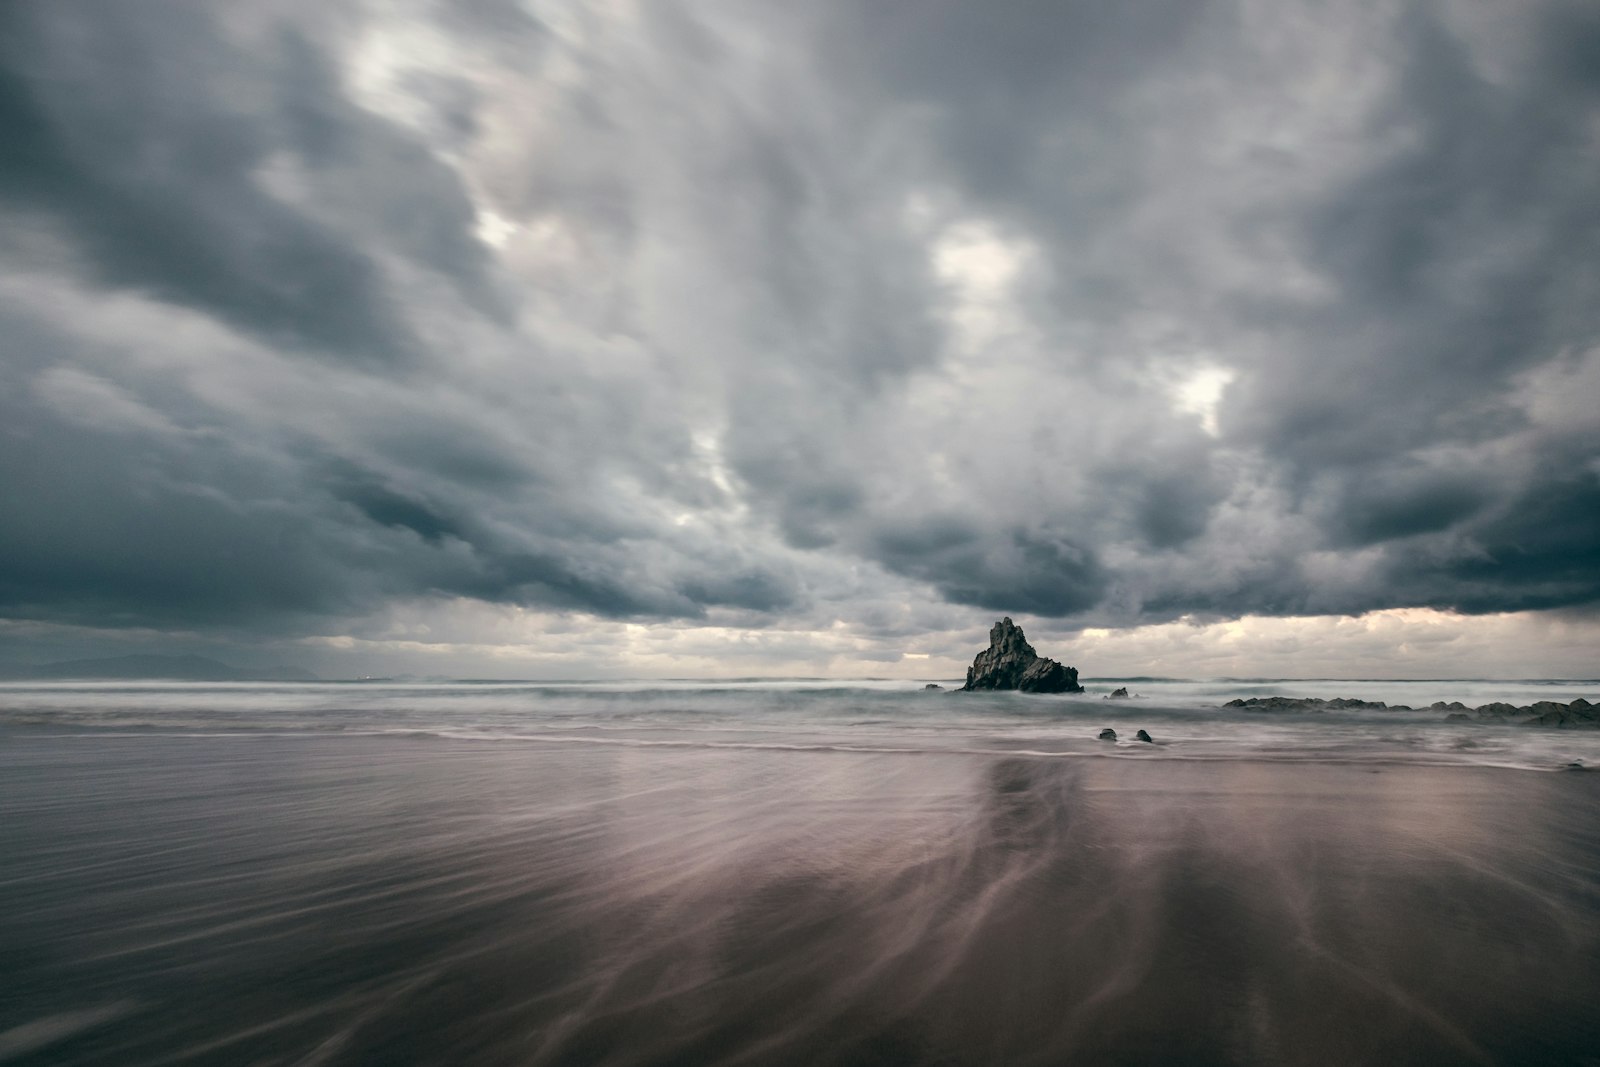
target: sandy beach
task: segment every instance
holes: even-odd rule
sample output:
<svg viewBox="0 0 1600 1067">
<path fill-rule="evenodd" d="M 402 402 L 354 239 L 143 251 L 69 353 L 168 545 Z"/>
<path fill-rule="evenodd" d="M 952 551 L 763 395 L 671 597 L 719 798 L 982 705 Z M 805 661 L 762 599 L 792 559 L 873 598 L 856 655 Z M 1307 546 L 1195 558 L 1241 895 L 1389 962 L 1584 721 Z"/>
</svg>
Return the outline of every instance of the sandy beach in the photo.
<svg viewBox="0 0 1600 1067">
<path fill-rule="evenodd" d="M 8 728 L 0 747 L 0 934 L 10 972 L 0 1002 L 0 1062 L 45 1064 L 246 1063 L 736 1064 L 1235 1063 L 1590 1063 L 1600 1045 L 1600 775 L 1456 767 L 701 749 L 458 741 L 436 738 L 74 732 Z"/>
</svg>

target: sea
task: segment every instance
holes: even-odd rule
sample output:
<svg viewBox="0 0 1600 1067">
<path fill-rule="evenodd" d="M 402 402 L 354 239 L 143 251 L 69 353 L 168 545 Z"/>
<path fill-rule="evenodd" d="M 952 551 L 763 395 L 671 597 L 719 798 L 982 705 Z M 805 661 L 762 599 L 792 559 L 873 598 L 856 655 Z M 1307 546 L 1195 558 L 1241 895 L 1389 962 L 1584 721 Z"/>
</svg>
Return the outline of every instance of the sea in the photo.
<svg viewBox="0 0 1600 1067">
<path fill-rule="evenodd" d="M 1088 679 L 1085 694 L 957 693 L 959 679 L 300 683 L 53 682 L 0 684 L 0 1064 L 263 1064 L 1600 1064 L 1600 730 L 1449 721 L 1429 704 L 1600 700 L 1600 681 L 1182 680 Z M 1221 707 L 1231 698 L 1273 695 L 1375 699 L 1419 710 L 1259 711 Z"/>
</svg>

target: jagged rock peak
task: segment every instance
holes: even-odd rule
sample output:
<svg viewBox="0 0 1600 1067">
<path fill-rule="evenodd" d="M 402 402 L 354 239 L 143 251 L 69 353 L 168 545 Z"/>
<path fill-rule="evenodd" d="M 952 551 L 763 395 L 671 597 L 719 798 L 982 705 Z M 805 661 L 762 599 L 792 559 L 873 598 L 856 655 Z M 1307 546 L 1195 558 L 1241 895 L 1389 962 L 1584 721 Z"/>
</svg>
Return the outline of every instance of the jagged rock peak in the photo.
<svg viewBox="0 0 1600 1067">
<path fill-rule="evenodd" d="M 1054 660 L 1040 657 L 1026 640 L 1024 632 L 1007 616 L 991 627 L 989 647 L 978 654 L 968 672 L 963 690 L 1015 690 L 1050 693 L 1083 691 L 1077 680 L 1077 671 Z"/>
</svg>

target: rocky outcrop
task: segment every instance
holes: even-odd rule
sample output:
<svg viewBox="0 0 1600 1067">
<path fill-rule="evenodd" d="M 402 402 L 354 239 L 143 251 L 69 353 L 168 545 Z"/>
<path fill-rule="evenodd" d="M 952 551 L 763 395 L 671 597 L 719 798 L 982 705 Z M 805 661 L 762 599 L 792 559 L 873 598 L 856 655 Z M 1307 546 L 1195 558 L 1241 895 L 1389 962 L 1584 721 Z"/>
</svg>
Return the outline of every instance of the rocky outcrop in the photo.
<svg viewBox="0 0 1600 1067">
<path fill-rule="evenodd" d="M 1098 740 L 1104 740 L 1117 741 L 1117 735 L 1113 728 L 1103 728 L 1098 735 Z"/>
<path fill-rule="evenodd" d="M 1254 698 L 1241 698 L 1227 702 L 1223 707 L 1265 711 L 1280 710 L 1322 711 L 1327 710 L 1375 710 L 1408 711 L 1413 710 L 1407 705 L 1388 705 L 1381 701 L 1369 701 L 1353 698 L 1298 698 L 1273 696 Z"/>
<path fill-rule="evenodd" d="M 1014 690 L 1043 693 L 1083 692 L 1077 681 L 1077 670 L 1050 659 L 1040 657 L 1026 640 L 1022 630 L 1008 617 L 996 623 L 990 630 L 990 646 L 978 654 L 968 672 L 963 690 Z"/>
<path fill-rule="evenodd" d="M 1153 743 L 1153 740 L 1146 730 L 1140 728 L 1136 733 L 1135 737 L 1137 741 L 1148 743 Z"/>
<path fill-rule="evenodd" d="M 1531 706 L 1528 710 L 1538 713 L 1531 718 L 1524 720 L 1527 724 L 1564 727 L 1600 727 L 1600 705 L 1593 704 L 1583 698 L 1579 698 L 1565 705 L 1556 702 L 1542 701 Z"/>
<path fill-rule="evenodd" d="M 1119 687 L 1105 697 L 1105 699 L 1131 699 L 1128 690 L 1124 687 Z"/>
<path fill-rule="evenodd" d="M 1494 702 L 1471 708 L 1458 701 L 1447 702 L 1437 701 L 1424 710 L 1445 712 L 1445 721 L 1459 722 L 1468 721 L 1577 728 L 1600 728 L 1600 705 L 1579 697 L 1569 703 L 1542 701 L 1521 707 L 1505 702 Z M 1231 700 L 1222 707 L 1256 711 L 1309 711 L 1360 710 L 1412 711 L 1409 706 L 1349 698 L 1322 699 L 1273 696 Z"/>
<path fill-rule="evenodd" d="M 1430 706 L 1430 710 L 1447 710 L 1446 721 L 1469 721 L 1577 728 L 1600 728 L 1600 707 L 1580 697 L 1569 703 L 1550 701 L 1539 701 L 1526 706 L 1519 706 L 1504 702 L 1492 702 L 1470 709 L 1458 702 L 1446 703 L 1438 702 Z"/>
</svg>

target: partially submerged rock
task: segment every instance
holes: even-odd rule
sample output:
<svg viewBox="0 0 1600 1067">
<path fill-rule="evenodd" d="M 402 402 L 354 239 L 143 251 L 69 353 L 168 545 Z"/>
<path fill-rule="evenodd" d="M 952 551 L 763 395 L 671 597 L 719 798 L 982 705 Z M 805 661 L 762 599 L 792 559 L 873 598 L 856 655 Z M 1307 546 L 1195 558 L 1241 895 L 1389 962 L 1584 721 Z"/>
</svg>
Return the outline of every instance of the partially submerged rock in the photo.
<svg viewBox="0 0 1600 1067">
<path fill-rule="evenodd" d="M 1044 693 L 1084 692 L 1077 680 L 1077 670 L 1050 659 L 1040 657 L 1027 642 L 1022 630 L 1007 616 L 995 624 L 990 631 L 990 646 L 978 654 L 968 671 L 963 690 L 1015 690 Z"/>
<path fill-rule="evenodd" d="M 936 683 L 928 683 L 923 687 L 925 691 L 930 690 L 943 690 L 942 686 Z"/>
<path fill-rule="evenodd" d="M 1098 735 L 1098 740 L 1104 740 L 1117 741 L 1117 735 L 1113 728 L 1103 728 Z"/>
<path fill-rule="evenodd" d="M 1136 732 L 1135 739 L 1142 742 L 1153 743 L 1152 737 L 1143 729 L 1140 729 Z"/>
<path fill-rule="evenodd" d="M 1567 703 L 1545 700 L 1521 707 L 1505 702 L 1492 702 L 1473 709 L 1472 719 L 1481 722 L 1547 726 L 1566 728 L 1600 728 L 1600 707 L 1583 698 L 1579 698 Z M 1447 721 L 1459 721 L 1469 717 L 1461 712 L 1453 712 L 1446 716 Z M 1451 708 L 1460 708 L 1460 704 L 1451 704 Z"/>
<path fill-rule="evenodd" d="M 1521 707 L 1505 702 L 1492 702 L 1472 709 L 1458 701 L 1436 701 L 1425 710 L 1446 712 L 1445 721 L 1470 721 L 1512 723 L 1570 728 L 1600 728 L 1600 706 L 1581 697 L 1571 702 L 1541 701 Z M 1239 698 L 1228 702 L 1223 707 L 1255 711 L 1320 711 L 1359 710 L 1412 711 L 1409 706 L 1350 698 L 1302 698 L 1273 696 L 1269 697 Z"/>
<path fill-rule="evenodd" d="M 1525 721 L 1526 724 L 1565 727 L 1600 727 L 1600 707 L 1580 698 L 1564 705 L 1555 702 L 1541 701 L 1531 706 L 1527 710 L 1538 713 Z"/>
<path fill-rule="evenodd" d="M 1130 695 L 1128 691 L 1125 687 L 1120 687 L 1107 695 L 1106 699 L 1129 699 Z"/>
<path fill-rule="evenodd" d="M 1307 710 L 1312 711 L 1335 710 L 1387 710 L 1408 711 L 1413 709 L 1402 705 L 1391 706 L 1381 701 L 1368 701 L 1355 698 L 1303 698 L 1272 696 L 1266 697 L 1240 698 L 1227 702 L 1224 707 L 1252 710 Z"/>
</svg>

